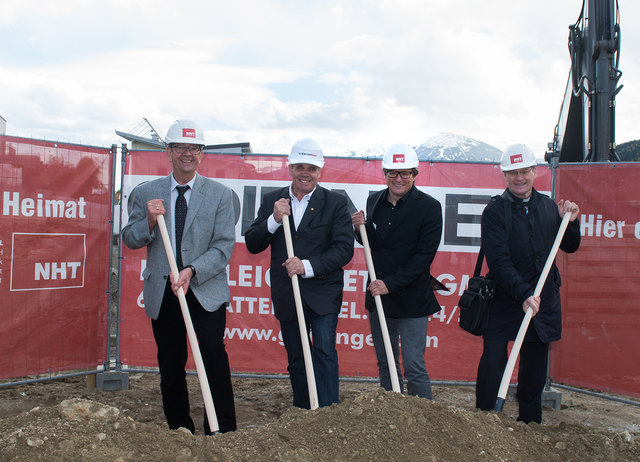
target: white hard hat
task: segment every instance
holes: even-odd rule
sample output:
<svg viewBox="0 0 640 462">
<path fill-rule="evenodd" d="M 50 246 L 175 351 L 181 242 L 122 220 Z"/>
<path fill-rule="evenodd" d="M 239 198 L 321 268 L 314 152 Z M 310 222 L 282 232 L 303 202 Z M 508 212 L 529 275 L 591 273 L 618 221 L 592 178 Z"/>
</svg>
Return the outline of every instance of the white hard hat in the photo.
<svg viewBox="0 0 640 462">
<path fill-rule="evenodd" d="M 324 160 L 321 146 L 314 140 L 310 138 L 304 138 L 295 142 L 292 147 L 288 160 L 290 165 L 299 164 L 309 164 L 314 165 L 320 168 L 324 167 Z"/>
<path fill-rule="evenodd" d="M 415 150 L 408 145 L 403 143 L 398 143 L 391 146 L 385 153 L 383 157 L 382 164 L 383 169 L 391 170 L 398 169 L 413 169 L 418 167 L 419 163 Z"/>
<path fill-rule="evenodd" d="M 501 169 L 503 172 L 525 168 L 536 165 L 537 163 L 534 152 L 527 146 L 523 144 L 512 144 L 507 147 L 503 153 L 501 159 Z"/>
<path fill-rule="evenodd" d="M 165 140 L 165 144 L 177 143 L 181 143 L 201 145 L 205 145 L 203 132 L 199 126 L 192 120 L 183 119 L 181 120 L 176 120 L 169 128 Z"/>
</svg>

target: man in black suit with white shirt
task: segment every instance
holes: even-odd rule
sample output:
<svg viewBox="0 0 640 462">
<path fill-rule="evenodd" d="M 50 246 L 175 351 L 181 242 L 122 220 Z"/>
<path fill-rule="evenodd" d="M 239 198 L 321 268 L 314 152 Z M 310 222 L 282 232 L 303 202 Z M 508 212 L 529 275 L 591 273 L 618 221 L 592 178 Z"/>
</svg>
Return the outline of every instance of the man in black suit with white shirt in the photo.
<svg viewBox="0 0 640 462">
<path fill-rule="evenodd" d="M 299 283 L 307 332 L 311 331 L 313 338 L 311 352 L 320 406 L 327 406 L 339 401 L 339 375 L 337 351 L 335 345 L 337 322 L 342 303 L 343 279 L 343 268 L 353 257 L 353 235 L 346 197 L 317 185 L 324 163 L 321 146 L 307 137 L 295 143 L 288 159 L 292 183 L 284 188 L 265 194 L 256 219 L 244 235 L 247 248 L 252 253 L 259 253 L 271 246 L 271 294 L 276 316 L 280 323 L 288 360 L 288 368 L 293 391 L 293 405 L 309 409 L 310 405 L 301 339 L 298 324 L 291 279 L 294 274 L 299 275 Z M 295 257 L 288 259 L 282 221 L 282 215 L 289 215 Z"/>
</svg>

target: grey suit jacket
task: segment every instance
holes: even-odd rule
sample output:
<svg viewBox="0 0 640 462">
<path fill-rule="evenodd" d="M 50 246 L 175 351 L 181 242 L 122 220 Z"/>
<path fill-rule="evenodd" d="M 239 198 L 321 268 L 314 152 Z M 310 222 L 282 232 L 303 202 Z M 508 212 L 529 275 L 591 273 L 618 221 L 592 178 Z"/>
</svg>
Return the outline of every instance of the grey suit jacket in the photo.
<svg viewBox="0 0 640 462">
<path fill-rule="evenodd" d="M 235 241 L 235 216 L 233 207 L 231 190 L 222 184 L 198 174 L 191 193 L 182 241 L 182 256 L 184 265 L 194 265 L 197 275 L 190 281 L 190 288 L 205 310 L 214 311 L 224 304 L 228 304 L 230 296 L 227 282 L 226 267 L 230 259 Z M 122 240 L 131 250 L 147 246 L 147 260 L 146 267 L 142 274 L 144 280 L 143 293 L 146 314 L 153 319 L 158 318 L 165 288 L 170 269 L 159 229 L 155 228 L 149 233 L 146 204 L 150 199 L 163 199 L 166 212 L 165 219 L 168 230 L 171 230 L 174 213 L 170 195 L 171 175 L 136 186 L 130 195 L 128 207 L 129 221 L 122 231 Z"/>
</svg>

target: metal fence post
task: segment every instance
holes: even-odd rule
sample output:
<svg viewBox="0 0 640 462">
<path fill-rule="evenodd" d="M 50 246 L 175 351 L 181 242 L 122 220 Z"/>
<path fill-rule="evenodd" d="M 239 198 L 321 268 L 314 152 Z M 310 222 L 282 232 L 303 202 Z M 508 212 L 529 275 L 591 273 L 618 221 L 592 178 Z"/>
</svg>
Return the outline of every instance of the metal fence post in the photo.
<svg viewBox="0 0 640 462">
<path fill-rule="evenodd" d="M 111 317 L 111 294 L 113 289 L 111 281 L 113 250 L 114 241 L 113 232 L 113 218 L 110 222 L 110 231 L 109 286 L 108 326 L 107 353 L 107 360 L 104 366 L 104 370 L 96 374 L 96 387 L 102 391 L 112 391 L 124 389 L 128 389 L 128 371 L 123 371 L 120 359 L 120 316 L 122 253 L 121 235 L 122 223 L 122 188 L 125 158 L 128 151 L 126 144 L 122 144 L 121 151 L 120 192 L 120 198 L 117 241 L 118 249 L 117 280 L 117 300 L 115 317 Z M 112 191 L 112 217 L 115 218 L 116 208 L 116 185 L 117 145 L 113 144 L 111 150 L 113 156 Z M 111 354 L 112 326 L 115 345 L 113 359 Z"/>
</svg>

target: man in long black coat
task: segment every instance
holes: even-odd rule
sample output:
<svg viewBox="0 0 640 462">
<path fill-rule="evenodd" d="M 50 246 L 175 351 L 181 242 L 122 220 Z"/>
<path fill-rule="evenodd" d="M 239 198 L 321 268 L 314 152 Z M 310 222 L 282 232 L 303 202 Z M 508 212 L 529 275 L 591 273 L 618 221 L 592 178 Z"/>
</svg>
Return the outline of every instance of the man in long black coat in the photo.
<svg viewBox="0 0 640 462">
<path fill-rule="evenodd" d="M 504 151 L 501 164 L 507 185 L 505 193 L 489 204 L 483 212 L 481 226 L 482 245 L 486 256 L 490 278 L 498 282 L 487 330 L 483 337 L 483 353 L 479 363 L 476 392 L 476 407 L 485 410 L 494 410 L 500 384 L 508 358 L 507 342 L 514 340 L 527 310 L 533 309 L 533 317 L 527 331 L 520 351 L 517 396 L 519 404 L 519 421 L 541 423 L 541 399 L 546 379 L 549 343 L 561 338 L 560 275 L 554 262 L 539 298 L 533 296 L 538 280 L 554 242 L 563 216 L 567 212 L 571 212 L 571 220 L 559 248 L 566 252 L 576 252 L 580 243 L 579 207 L 574 203 L 561 200 L 558 204 L 532 187 L 537 173 L 535 154 L 524 145 L 511 145 Z M 511 209 L 511 220 L 505 212 L 506 207 Z"/>
</svg>

